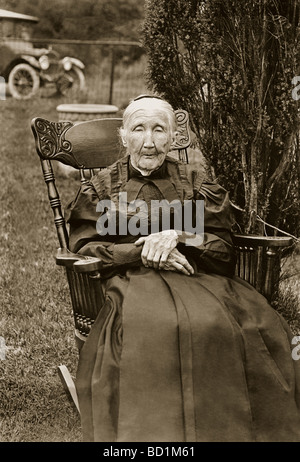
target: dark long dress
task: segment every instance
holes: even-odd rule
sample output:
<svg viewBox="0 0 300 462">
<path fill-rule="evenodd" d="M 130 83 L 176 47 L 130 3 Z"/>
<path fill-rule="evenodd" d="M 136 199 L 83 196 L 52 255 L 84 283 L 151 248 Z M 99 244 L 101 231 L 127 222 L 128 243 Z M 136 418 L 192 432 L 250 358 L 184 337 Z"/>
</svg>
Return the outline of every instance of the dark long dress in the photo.
<svg viewBox="0 0 300 462">
<path fill-rule="evenodd" d="M 105 267 L 105 302 L 86 342 L 81 351 L 76 381 L 81 413 L 84 441 L 123 442 L 157 442 L 300 441 L 299 385 L 300 381 L 299 363 L 291 357 L 291 333 L 285 321 L 252 286 L 234 276 L 235 257 L 230 235 L 233 220 L 227 192 L 217 184 L 204 182 L 204 173 L 190 171 L 183 165 L 168 158 L 159 170 L 146 179 L 130 166 L 129 158 L 125 157 L 93 178 L 90 183 L 82 188 L 68 210 L 71 250 L 102 257 Z M 142 266 L 140 255 L 141 249 L 132 243 L 139 237 L 130 235 L 100 236 L 96 230 L 96 223 L 101 214 L 95 211 L 99 199 L 112 199 L 117 203 L 119 191 L 127 191 L 129 202 L 139 197 L 148 203 L 152 199 L 203 199 L 205 203 L 205 229 L 204 242 L 197 246 L 186 245 L 183 234 L 177 248 L 185 255 L 196 270 L 193 276 L 167 271 L 159 271 Z"/>
</svg>

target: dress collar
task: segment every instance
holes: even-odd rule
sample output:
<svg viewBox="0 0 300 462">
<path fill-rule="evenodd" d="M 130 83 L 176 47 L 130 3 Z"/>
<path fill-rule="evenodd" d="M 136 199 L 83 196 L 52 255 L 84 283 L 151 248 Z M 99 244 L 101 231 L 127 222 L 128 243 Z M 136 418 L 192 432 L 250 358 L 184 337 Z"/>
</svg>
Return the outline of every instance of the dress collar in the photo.
<svg viewBox="0 0 300 462">
<path fill-rule="evenodd" d="M 139 179 L 141 179 L 145 181 L 149 180 L 166 178 L 167 176 L 167 166 L 165 161 L 157 170 L 153 171 L 150 175 L 146 176 L 142 175 L 140 171 L 133 167 L 131 163 L 129 157 L 128 166 L 128 179 L 134 178 Z"/>
</svg>

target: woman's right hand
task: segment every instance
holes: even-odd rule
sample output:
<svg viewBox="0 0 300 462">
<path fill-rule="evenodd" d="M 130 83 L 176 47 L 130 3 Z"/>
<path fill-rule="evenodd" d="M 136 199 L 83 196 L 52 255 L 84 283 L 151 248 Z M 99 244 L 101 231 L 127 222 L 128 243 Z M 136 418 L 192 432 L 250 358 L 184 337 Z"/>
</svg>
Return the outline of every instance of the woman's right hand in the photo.
<svg viewBox="0 0 300 462">
<path fill-rule="evenodd" d="M 153 233 L 146 236 L 141 236 L 135 243 L 136 246 L 144 245 L 143 246 L 141 254 L 142 263 L 147 267 L 158 269 L 166 262 L 171 251 L 176 248 L 178 240 L 178 233 L 174 230 L 170 230 L 164 230 L 157 233 Z"/>
<path fill-rule="evenodd" d="M 162 270 L 173 271 L 180 272 L 186 275 L 190 275 L 194 274 L 194 270 L 184 255 L 182 254 L 175 247 L 170 253 L 166 262 L 162 263 L 159 265 L 159 269 Z"/>
</svg>

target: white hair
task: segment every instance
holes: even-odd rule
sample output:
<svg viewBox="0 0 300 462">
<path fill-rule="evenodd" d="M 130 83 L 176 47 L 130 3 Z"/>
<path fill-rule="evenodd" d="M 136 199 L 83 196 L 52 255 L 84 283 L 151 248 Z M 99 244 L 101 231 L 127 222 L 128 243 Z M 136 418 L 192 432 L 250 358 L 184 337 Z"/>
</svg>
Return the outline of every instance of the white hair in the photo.
<svg viewBox="0 0 300 462">
<path fill-rule="evenodd" d="M 137 111 L 141 109 L 156 109 L 166 113 L 169 123 L 169 127 L 172 135 L 176 132 L 177 126 L 177 121 L 174 110 L 170 104 L 166 101 L 159 97 L 145 95 L 144 97 L 143 95 L 131 101 L 125 110 L 123 114 L 123 126 L 120 130 L 120 134 L 122 138 L 123 138 L 127 130 L 127 127 L 132 115 Z"/>
</svg>

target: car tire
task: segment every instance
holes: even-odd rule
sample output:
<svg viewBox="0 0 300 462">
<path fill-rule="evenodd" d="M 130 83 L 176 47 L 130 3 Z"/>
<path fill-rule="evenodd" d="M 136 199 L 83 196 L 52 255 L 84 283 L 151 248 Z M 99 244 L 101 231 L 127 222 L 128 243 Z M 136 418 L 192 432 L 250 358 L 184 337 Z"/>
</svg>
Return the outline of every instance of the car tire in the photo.
<svg viewBox="0 0 300 462">
<path fill-rule="evenodd" d="M 69 71 L 64 71 L 64 75 L 59 83 L 58 87 L 58 91 L 59 91 L 61 95 L 69 97 L 74 98 L 81 96 L 86 92 L 86 85 L 85 76 L 83 72 L 78 67 L 74 67 Z M 66 77 L 71 76 L 73 80 L 72 86 L 65 85 L 65 80 L 64 76 Z"/>
<path fill-rule="evenodd" d="M 36 94 L 39 88 L 40 84 L 40 79 L 38 74 L 36 70 L 27 63 L 19 63 L 11 70 L 8 79 L 8 89 L 11 96 L 17 99 L 29 99 Z"/>
</svg>

